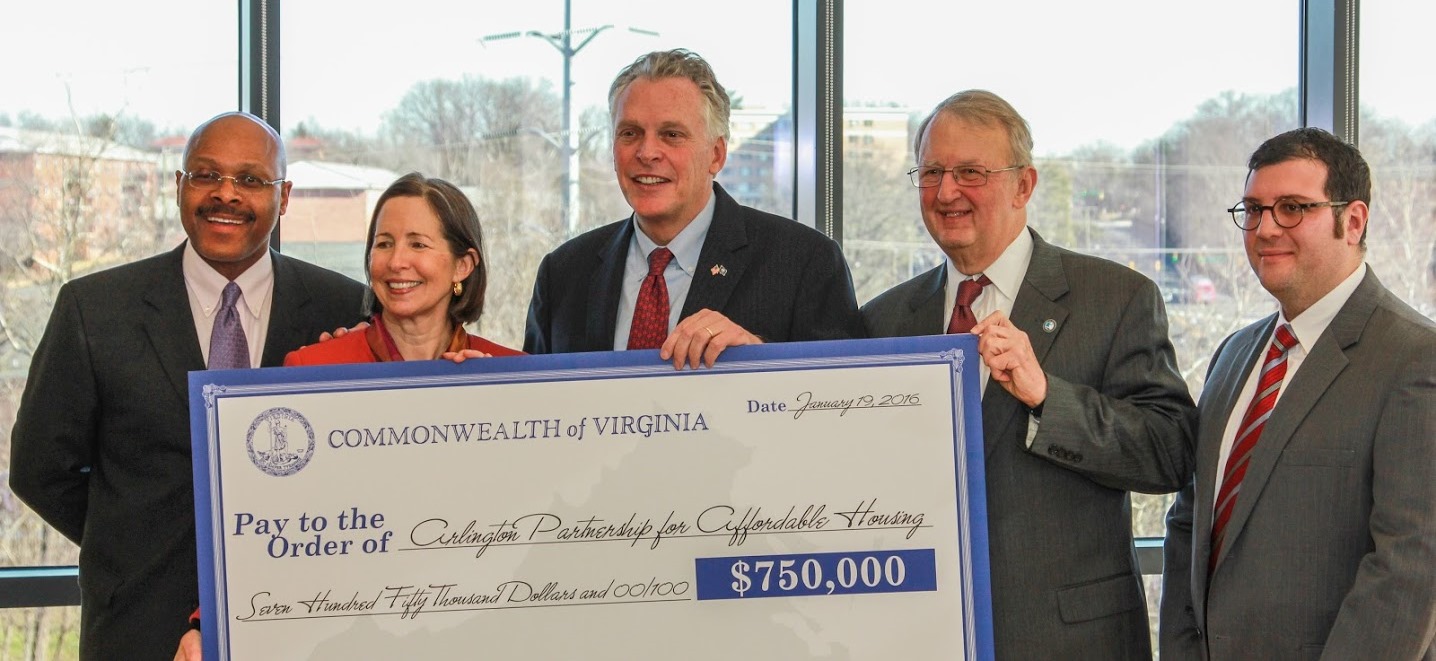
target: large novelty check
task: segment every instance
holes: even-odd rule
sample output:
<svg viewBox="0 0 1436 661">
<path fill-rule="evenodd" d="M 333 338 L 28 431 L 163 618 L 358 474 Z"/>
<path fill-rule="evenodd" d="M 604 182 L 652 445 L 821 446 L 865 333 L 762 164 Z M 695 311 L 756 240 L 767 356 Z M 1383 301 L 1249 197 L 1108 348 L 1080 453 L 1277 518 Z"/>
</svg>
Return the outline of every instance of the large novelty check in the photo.
<svg viewBox="0 0 1436 661">
<path fill-rule="evenodd" d="M 976 350 L 971 335 L 740 347 L 728 350 L 714 369 L 675 371 L 648 351 L 442 362 L 190 373 L 197 515 L 206 659 L 782 659 L 815 658 L 876 659 L 990 658 L 992 644 Z"/>
</svg>

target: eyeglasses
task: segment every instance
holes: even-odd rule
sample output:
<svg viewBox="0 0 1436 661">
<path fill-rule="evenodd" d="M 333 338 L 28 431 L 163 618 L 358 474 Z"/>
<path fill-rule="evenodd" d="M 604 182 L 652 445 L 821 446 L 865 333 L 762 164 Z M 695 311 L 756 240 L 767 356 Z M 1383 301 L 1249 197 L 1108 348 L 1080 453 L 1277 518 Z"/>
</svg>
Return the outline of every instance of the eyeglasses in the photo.
<svg viewBox="0 0 1436 661">
<path fill-rule="evenodd" d="M 282 178 L 268 181 L 254 175 L 244 174 L 234 176 L 224 175 L 211 171 L 199 171 L 195 172 L 181 172 L 188 181 L 190 186 L 200 190 L 214 190 L 220 187 L 224 180 L 231 180 L 236 188 L 248 192 L 258 192 L 276 184 L 284 183 L 286 180 Z"/>
<path fill-rule="evenodd" d="M 975 165 L 964 165 L 945 169 L 934 166 L 919 166 L 907 171 L 913 186 L 920 188 L 930 188 L 940 186 L 944 173 L 951 173 L 955 182 L 962 186 L 975 187 L 985 185 L 988 181 L 989 175 L 1004 172 L 1022 169 L 1026 165 L 1015 165 L 1001 169 L 989 170 L 984 167 Z"/>
<path fill-rule="evenodd" d="M 1274 205 L 1261 205 L 1249 202 L 1241 202 L 1228 210 L 1235 224 L 1244 231 L 1254 230 L 1259 226 L 1265 212 L 1270 211 L 1277 226 L 1286 229 L 1294 228 L 1303 221 L 1305 210 L 1326 207 L 1336 208 L 1350 204 L 1350 201 L 1330 201 L 1302 203 L 1290 200 L 1278 200 Z"/>
</svg>

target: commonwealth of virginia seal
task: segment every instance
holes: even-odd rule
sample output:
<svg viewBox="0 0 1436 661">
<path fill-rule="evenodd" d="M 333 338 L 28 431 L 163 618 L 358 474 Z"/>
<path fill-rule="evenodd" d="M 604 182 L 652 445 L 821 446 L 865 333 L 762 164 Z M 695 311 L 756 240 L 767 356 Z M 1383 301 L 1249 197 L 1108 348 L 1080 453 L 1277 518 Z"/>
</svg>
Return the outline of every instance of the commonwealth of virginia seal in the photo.
<svg viewBox="0 0 1436 661">
<path fill-rule="evenodd" d="M 315 437 L 311 424 L 298 412 L 282 406 L 266 410 L 257 416 L 248 429 L 246 440 L 249 457 L 254 465 L 266 474 L 277 477 L 281 477 L 293 474 L 304 468 L 312 457 L 315 447 Z"/>
</svg>

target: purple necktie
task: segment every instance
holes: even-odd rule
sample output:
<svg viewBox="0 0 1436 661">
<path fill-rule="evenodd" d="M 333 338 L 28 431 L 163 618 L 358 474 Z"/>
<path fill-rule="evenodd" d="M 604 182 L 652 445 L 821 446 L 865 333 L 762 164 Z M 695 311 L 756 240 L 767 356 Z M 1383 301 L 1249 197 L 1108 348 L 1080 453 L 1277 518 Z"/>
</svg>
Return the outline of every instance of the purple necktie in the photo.
<svg viewBox="0 0 1436 661">
<path fill-rule="evenodd" d="M 241 291 L 237 284 L 231 281 L 224 287 L 220 309 L 216 313 L 210 341 L 208 369 L 234 369 L 251 367 L 247 341 L 236 306 Z"/>
</svg>

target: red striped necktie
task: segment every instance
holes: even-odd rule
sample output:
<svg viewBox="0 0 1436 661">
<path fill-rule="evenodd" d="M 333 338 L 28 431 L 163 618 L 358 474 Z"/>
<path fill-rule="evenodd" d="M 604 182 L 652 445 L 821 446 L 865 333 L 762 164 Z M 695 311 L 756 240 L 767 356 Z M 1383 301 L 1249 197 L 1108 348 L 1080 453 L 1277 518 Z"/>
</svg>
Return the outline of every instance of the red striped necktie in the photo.
<svg viewBox="0 0 1436 661">
<path fill-rule="evenodd" d="M 1298 343 L 1289 324 L 1284 324 L 1277 329 L 1262 366 L 1256 391 L 1236 433 L 1236 437 L 1226 464 L 1220 490 L 1215 505 L 1209 566 L 1213 569 L 1224 541 L 1225 528 L 1230 519 L 1240 493 L 1242 481 L 1250 464 L 1251 455 L 1272 412 L 1285 376 L 1288 351 Z"/>
</svg>

